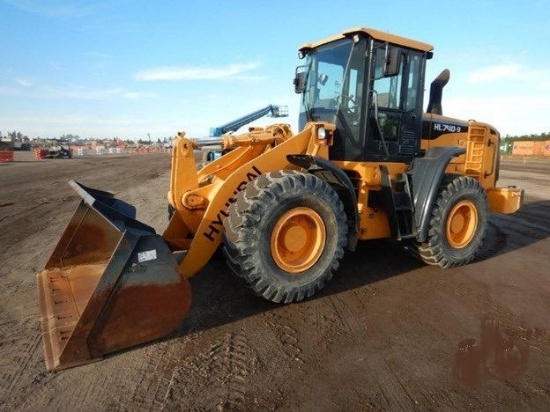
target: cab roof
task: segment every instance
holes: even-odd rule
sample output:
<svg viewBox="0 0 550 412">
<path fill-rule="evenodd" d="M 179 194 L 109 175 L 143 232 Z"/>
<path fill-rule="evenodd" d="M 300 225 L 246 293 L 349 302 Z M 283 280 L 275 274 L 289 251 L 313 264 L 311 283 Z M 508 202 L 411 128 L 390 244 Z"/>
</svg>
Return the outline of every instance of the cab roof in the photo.
<svg viewBox="0 0 550 412">
<path fill-rule="evenodd" d="M 328 37 L 319 41 L 302 45 L 298 50 L 306 52 L 308 50 L 314 49 L 325 44 L 333 42 L 353 35 L 354 34 L 365 34 L 375 39 L 380 41 L 402 46 L 408 48 L 425 52 L 433 51 L 433 46 L 429 44 L 410 39 L 374 29 L 361 27 L 359 28 L 355 28 L 344 30 L 342 33 Z"/>
</svg>

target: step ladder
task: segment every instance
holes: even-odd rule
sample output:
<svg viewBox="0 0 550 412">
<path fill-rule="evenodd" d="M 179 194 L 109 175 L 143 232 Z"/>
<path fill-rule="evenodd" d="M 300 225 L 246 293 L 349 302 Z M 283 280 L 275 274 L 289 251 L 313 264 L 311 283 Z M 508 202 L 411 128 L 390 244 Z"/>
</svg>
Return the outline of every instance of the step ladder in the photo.
<svg viewBox="0 0 550 412">
<path fill-rule="evenodd" d="M 487 141 L 486 136 L 488 129 L 483 126 L 478 126 L 470 125 L 467 141 L 467 147 L 464 174 L 475 178 L 479 180 L 481 178 L 483 165 L 483 161 L 485 153 L 485 142 Z"/>
<path fill-rule="evenodd" d="M 415 238 L 417 233 L 416 226 L 414 220 L 414 209 L 409 178 L 407 174 L 403 173 L 398 174 L 395 179 L 392 179 L 386 166 L 380 164 L 381 176 L 381 193 L 380 200 L 383 208 L 386 210 L 392 236 L 398 240 Z"/>
</svg>

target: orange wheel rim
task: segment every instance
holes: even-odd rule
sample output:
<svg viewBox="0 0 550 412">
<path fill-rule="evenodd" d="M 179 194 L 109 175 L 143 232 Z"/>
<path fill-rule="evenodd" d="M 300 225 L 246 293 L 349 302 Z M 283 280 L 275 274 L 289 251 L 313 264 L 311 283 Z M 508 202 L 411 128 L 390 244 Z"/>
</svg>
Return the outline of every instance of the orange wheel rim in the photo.
<svg viewBox="0 0 550 412">
<path fill-rule="evenodd" d="M 326 232 L 324 223 L 319 214 L 310 208 L 302 207 L 298 207 L 290 210 L 283 214 L 276 223 L 271 236 L 271 250 L 273 259 L 278 266 L 285 271 L 293 274 L 302 272 L 312 267 L 318 260 L 324 250 L 326 239 Z"/>
<path fill-rule="evenodd" d="M 449 245 L 454 248 L 459 249 L 468 245 L 474 237 L 478 224 L 478 213 L 474 204 L 469 200 L 462 200 L 453 207 L 448 217 L 446 227 L 446 235 Z"/>
</svg>

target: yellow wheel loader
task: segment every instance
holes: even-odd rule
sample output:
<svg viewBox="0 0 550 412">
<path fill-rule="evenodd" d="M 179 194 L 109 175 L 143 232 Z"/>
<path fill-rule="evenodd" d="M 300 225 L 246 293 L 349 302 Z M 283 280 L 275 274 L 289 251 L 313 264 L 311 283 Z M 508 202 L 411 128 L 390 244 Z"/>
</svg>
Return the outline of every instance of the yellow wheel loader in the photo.
<svg viewBox="0 0 550 412">
<path fill-rule="evenodd" d="M 70 182 L 83 199 L 44 269 L 37 275 L 46 363 L 49 370 L 88 363 L 112 352 L 163 337 L 181 324 L 190 306 L 191 294 L 187 279 L 198 273 L 221 245 L 231 271 L 254 293 L 274 302 L 298 302 L 315 294 L 333 277 L 346 250 L 353 251 L 359 240 L 393 238 L 426 263 L 447 268 L 472 262 L 482 247 L 489 213 L 512 213 L 521 207 L 523 191 L 515 187 L 497 188 L 500 133 L 489 124 L 443 117 L 441 101 L 442 89 L 450 77 L 446 70 L 432 83 L 427 113 L 422 113 L 425 65 L 432 56 L 431 45 L 371 29 L 357 28 L 299 48 L 299 55 L 304 63 L 296 68 L 294 90 L 302 96 L 299 134 L 293 134 L 288 125 L 281 124 L 199 143 L 180 133 L 174 144 L 168 201 L 172 219 L 162 236 L 135 218 L 135 208 L 110 194 Z M 197 171 L 193 152 L 202 144 L 221 144 L 228 153 Z"/>
</svg>

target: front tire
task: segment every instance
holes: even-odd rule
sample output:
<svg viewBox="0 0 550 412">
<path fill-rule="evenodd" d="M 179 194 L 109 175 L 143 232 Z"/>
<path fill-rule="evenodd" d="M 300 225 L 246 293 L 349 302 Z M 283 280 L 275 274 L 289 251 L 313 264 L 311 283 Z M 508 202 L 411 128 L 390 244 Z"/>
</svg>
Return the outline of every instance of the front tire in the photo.
<svg viewBox="0 0 550 412">
<path fill-rule="evenodd" d="M 427 242 L 414 244 L 416 255 L 427 264 L 438 265 L 444 268 L 448 268 L 467 264 L 475 259 L 482 247 L 487 227 L 488 211 L 487 200 L 485 191 L 478 181 L 470 177 L 462 176 L 452 176 L 445 179 L 433 209 L 429 227 Z"/>
<path fill-rule="evenodd" d="M 230 209 L 229 216 L 224 222 L 225 231 L 224 250 L 228 264 L 234 274 L 256 294 L 270 301 L 287 303 L 301 301 L 323 288 L 326 282 L 331 279 L 343 256 L 347 233 L 347 221 L 343 205 L 334 189 L 324 181 L 312 175 L 293 171 L 281 171 L 264 174 L 248 184 L 247 188 L 239 194 L 237 201 Z"/>
</svg>

